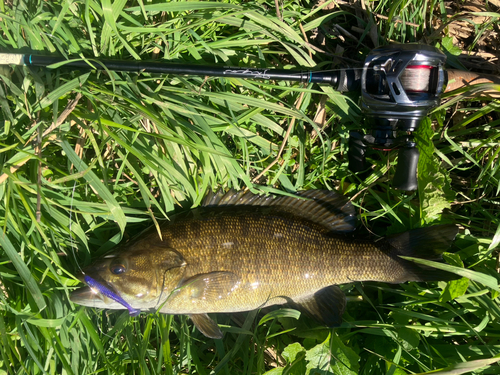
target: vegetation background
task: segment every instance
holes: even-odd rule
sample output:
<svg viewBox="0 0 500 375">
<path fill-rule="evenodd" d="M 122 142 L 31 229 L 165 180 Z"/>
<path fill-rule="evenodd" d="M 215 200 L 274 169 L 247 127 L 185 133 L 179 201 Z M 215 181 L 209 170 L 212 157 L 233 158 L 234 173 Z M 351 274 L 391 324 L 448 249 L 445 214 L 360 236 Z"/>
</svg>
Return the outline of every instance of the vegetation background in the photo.
<svg viewBox="0 0 500 375">
<path fill-rule="evenodd" d="M 482 96 L 467 97 L 472 91 L 449 94 L 417 132 L 420 150 L 419 191 L 409 195 L 390 187 L 398 153 L 372 153 L 373 173 L 363 179 L 347 170 L 347 132 L 363 127 L 356 94 L 342 95 L 330 87 L 292 83 L 130 73 L 2 66 L 1 70 L 0 187 L 0 374 L 323 374 L 362 374 L 467 373 L 498 374 L 500 370 L 500 317 L 497 250 L 500 240 L 499 196 L 500 100 Z M 461 225 L 454 252 L 446 260 L 467 277 L 450 283 L 356 284 L 342 286 L 350 299 L 341 329 L 329 330 L 287 308 L 216 317 L 226 335 L 223 340 L 210 340 L 200 334 L 186 317 L 144 313 L 132 319 L 126 311 L 100 311 L 71 304 L 67 296 L 80 285 L 75 276 L 81 267 L 152 223 L 157 225 L 176 209 L 197 206 L 207 190 L 222 187 L 277 193 L 316 188 L 337 189 L 354 201 L 360 216 L 360 234 L 379 236 L 440 223 L 455 223 Z M 447 54 L 449 67 L 499 74 L 499 1 L 396 0 L 392 1 L 312 1 L 303 0 L 257 1 L 69 0 L 7 0 L 0 3 L 1 52 L 33 52 L 60 56 L 136 60 L 161 59 L 185 63 L 280 68 L 311 67 L 319 70 L 361 65 L 370 49 L 393 42 L 418 42 L 437 46 Z"/>
</svg>

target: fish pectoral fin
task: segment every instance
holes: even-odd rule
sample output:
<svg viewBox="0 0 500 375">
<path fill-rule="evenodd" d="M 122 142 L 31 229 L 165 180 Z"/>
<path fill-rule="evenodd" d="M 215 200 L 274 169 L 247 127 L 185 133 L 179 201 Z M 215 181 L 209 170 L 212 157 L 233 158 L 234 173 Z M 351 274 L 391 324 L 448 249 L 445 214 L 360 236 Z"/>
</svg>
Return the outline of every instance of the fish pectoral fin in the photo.
<svg viewBox="0 0 500 375">
<path fill-rule="evenodd" d="M 189 315 L 194 324 L 200 332 L 207 337 L 215 339 L 223 339 L 223 334 L 216 322 L 212 319 L 206 314 L 193 314 Z"/>
<path fill-rule="evenodd" d="M 346 305 L 346 298 L 344 294 L 338 286 L 333 285 L 322 289 L 311 295 L 301 299 L 293 301 L 292 305 L 302 311 L 309 315 L 319 322 L 329 327 L 338 327 L 342 322 L 342 318 Z"/>
<path fill-rule="evenodd" d="M 184 281 L 179 289 L 179 294 L 188 293 L 193 303 L 197 300 L 205 300 L 212 301 L 225 298 L 238 288 L 239 277 L 232 272 L 222 271 L 218 271 L 196 275 Z"/>
</svg>

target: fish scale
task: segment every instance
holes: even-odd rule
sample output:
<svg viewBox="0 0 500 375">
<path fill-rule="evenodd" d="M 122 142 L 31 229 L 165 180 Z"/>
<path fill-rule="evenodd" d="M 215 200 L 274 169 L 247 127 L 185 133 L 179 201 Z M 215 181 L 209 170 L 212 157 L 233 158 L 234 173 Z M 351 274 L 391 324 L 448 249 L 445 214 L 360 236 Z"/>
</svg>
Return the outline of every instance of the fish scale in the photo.
<svg viewBox="0 0 500 375">
<path fill-rule="evenodd" d="M 189 295 L 174 298 L 165 305 L 164 312 L 189 313 L 212 312 L 222 311 L 229 312 L 245 311 L 272 304 L 282 303 L 282 300 L 272 301 L 272 297 L 285 296 L 294 299 L 310 294 L 312 290 L 317 290 L 333 284 L 340 284 L 358 280 L 372 280 L 398 283 L 405 268 L 372 243 L 346 242 L 345 236 L 327 236 L 311 228 L 310 223 L 297 218 L 286 219 L 275 215 L 248 215 L 246 216 L 224 216 L 196 222 L 189 221 L 171 225 L 161 234 L 169 247 L 177 249 L 183 256 L 187 263 L 185 277 L 187 278 L 200 274 L 206 274 L 216 271 L 235 273 L 241 282 L 238 293 L 234 293 L 228 298 L 196 304 L 196 309 L 191 305 Z M 220 244 L 237 241 L 238 245 L 227 249 Z M 274 233 L 286 233 L 285 237 L 275 238 Z M 239 228 L 247 228 L 243 232 Z M 254 289 L 255 283 L 260 283 Z"/>
</svg>

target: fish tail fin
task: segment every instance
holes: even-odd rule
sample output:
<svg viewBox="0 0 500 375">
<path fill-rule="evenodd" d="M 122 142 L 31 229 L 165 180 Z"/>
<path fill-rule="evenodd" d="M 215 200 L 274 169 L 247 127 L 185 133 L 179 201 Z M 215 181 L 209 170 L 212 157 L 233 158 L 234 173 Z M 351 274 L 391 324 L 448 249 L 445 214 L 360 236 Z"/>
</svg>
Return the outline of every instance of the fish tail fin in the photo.
<svg viewBox="0 0 500 375">
<path fill-rule="evenodd" d="M 446 281 L 460 278 L 455 274 L 437 269 L 432 267 L 419 264 L 401 258 L 400 256 L 411 257 L 434 261 L 442 262 L 442 253 L 449 249 L 458 232 L 458 227 L 454 225 L 447 224 L 415 229 L 397 235 L 391 236 L 386 239 L 390 247 L 390 255 L 398 261 L 404 268 L 406 275 L 404 276 L 406 280 L 417 281 Z"/>
</svg>

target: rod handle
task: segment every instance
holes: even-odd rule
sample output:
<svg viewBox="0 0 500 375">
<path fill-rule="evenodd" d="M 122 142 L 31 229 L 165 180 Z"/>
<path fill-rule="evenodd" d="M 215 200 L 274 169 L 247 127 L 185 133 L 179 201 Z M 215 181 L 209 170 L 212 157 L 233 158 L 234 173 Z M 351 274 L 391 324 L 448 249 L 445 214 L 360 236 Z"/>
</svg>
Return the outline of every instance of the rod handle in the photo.
<svg viewBox="0 0 500 375">
<path fill-rule="evenodd" d="M 363 140 L 363 134 L 351 130 L 349 137 L 349 146 L 348 155 L 349 169 L 353 172 L 360 172 L 365 170 L 369 167 L 366 164 L 366 160 L 365 156 L 367 147 Z"/>
<path fill-rule="evenodd" d="M 418 186 L 417 173 L 417 169 L 419 157 L 419 150 L 414 146 L 412 147 L 404 147 L 399 150 L 398 157 L 398 161 L 395 174 L 393 180 L 393 187 L 400 190 L 408 191 L 412 191 L 417 190 Z"/>
</svg>

